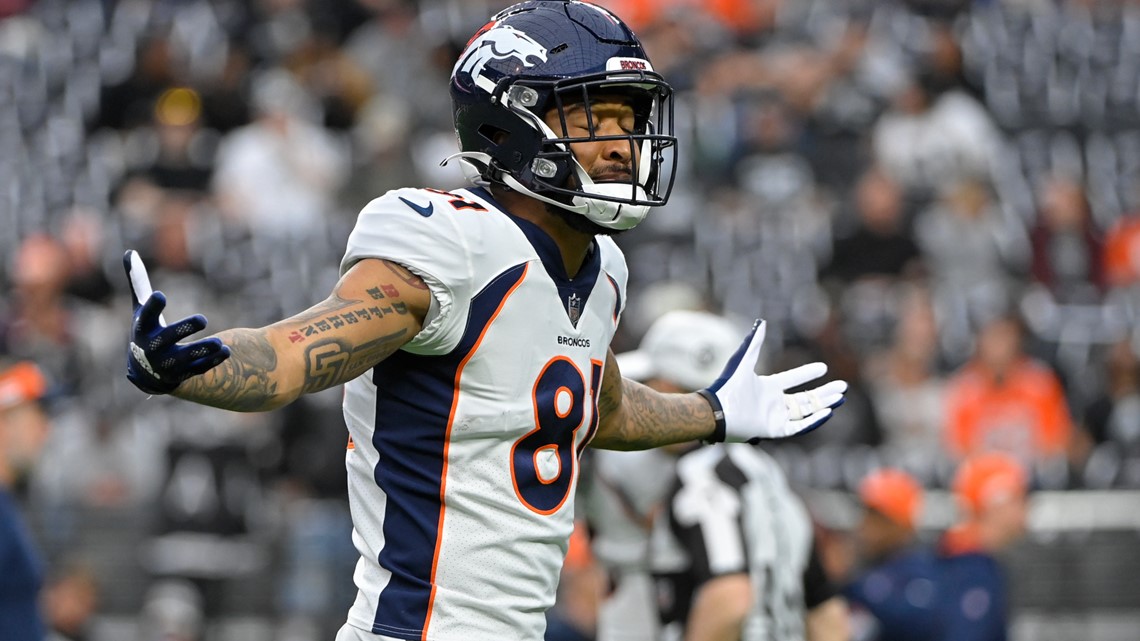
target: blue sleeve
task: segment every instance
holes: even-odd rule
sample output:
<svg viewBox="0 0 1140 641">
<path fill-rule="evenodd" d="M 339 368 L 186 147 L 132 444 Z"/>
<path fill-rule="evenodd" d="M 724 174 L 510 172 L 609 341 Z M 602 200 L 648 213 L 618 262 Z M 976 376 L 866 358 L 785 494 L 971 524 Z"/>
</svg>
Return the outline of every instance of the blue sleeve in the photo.
<svg viewBox="0 0 1140 641">
<path fill-rule="evenodd" d="M 4 641 L 43 641 L 46 633 L 38 606 L 39 589 L 42 582 L 42 572 L 39 559 L 13 502 L 4 492 L 0 491 L 0 570 L 0 632 Z"/>
<path fill-rule="evenodd" d="M 916 551 L 895 558 L 871 569 L 846 587 L 842 592 L 850 603 L 852 612 L 864 618 L 869 617 L 874 621 L 866 623 L 870 629 L 861 638 L 873 638 L 879 641 L 933 641 L 938 638 L 940 626 L 938 622 L 939 598 L 941 589 L 937 566 L 932 555 L 924 551 Z"/>
<path fill-rule="evenodd" d="M 1007 641 L 1007 599 L 1004 575 L 996 560 L 991 557 L 980 555 L 966 555 L 946 561 L 949 567 L 945 575 L 945 597 L 942 604 L 942 634 L 938 641 Z"/>
</svg>

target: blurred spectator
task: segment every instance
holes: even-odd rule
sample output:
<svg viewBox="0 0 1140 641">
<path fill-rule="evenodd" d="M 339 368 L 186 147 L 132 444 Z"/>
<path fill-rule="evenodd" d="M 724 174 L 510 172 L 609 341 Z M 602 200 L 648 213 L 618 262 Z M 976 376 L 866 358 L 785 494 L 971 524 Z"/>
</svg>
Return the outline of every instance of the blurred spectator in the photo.
<svg viewBox="0 0 1140 641">
<path fill-rule="evenodd" d="M 1112 287 L 1126 287 L 1140 282 L 1140 213 L 1120 217 L 1109 231 L 1105 240 L 1104 263 L 1104 270 L 1107 281 Z"/>
<path fill-rule="evenodd" d="M 103 268 L 103 264 L 106 236 L 105 224 L 99 211 L 91 208 L 75 207 L 62 220 L 59 239 L 66 249 L 71 270 L 69 277 L 67 289 L 68 294 L 92 303 L 108 304 L 114 292 L 114 288 Z"/>
<path fill-rule="evenodd" d="M 345 187 L 341 192 L 341 200 L 346 210 L 354 210 L 370 200 L 390 190 L 410 184 L 416 184 L 419 180 L 415 164 L 408 161 L 410 155 L 413 108 L 404 100 L 394 95 L 377 92 L 360 110 L 357 121 L 351 132 L 353 147 L 353 165 Z"/>
<path fill-rule="evenodd" d="M 899 299 L 899 311 L 891 345 L 867 360 L 865 374 L 882 429 L 884 444 L 891 456 L 903 464 L 913 461 L 918 465 L 906 467 L 913 469 L 932 470 L 932 464 L 943 456 L 942 430 L 945 413 L 946 380 L 940 373 L 938 334 L 939 329 L 929 290 L 920 286 L 904 288 Z"/>
<path fill-rule="evenodd" d="M 0 569 L 0 628 L 6 641 L 43 641 L 45 626 L 38 600 L 43 582 L 43 565 L 20 511 L 16 494 L 22 486 L 29 471 L 39 457 L 48 436 L 49 421 L 39 403 L 47 391 L 47 380 L 35 364 L 25 361 L 0 368 Z"/>
<path fill-rule="evenodd" d="M 1026 526 L 1028 478 L 1025 469 L 1012 457 L 998 453 L 986 453 L 965 459 L 954 476 L 953 491 L 959 507 L 960 519 L 944 536 L 940 543 L 942 559 L 938 595 L 941 606 L 941 639 L 968 639 L 972 641 L 1004 641 L 1008 634 L 1008 598 L 1005 574 L 995 556 L 1024 535 Z"/>
<path fill-rule="evenodd" d="M 599 3 L 623 18 L 638 33 L 653 27 L 670 16 L 697 6 L 705 13 L 714 17 L 727 28 L 731 29 L 741 38 L 772 28 L 784 0 L 754 0 L 748 1 L 732 0 L 611 0 Z"/>
<path fill-rule="evenodd" d="M 883 441 L 883 430 L 879 420 L 880 413 L 868 388 L 869 382 L 861 368 L 862 352 L 868 344 L 859 342 L 862 327 L 850 322 L 845 323 L 844 317 L 833 308 L 827 320 L 817 334 L 806 339 L 803 345 L 787 345 L 777 361 L 776 369 L 793 366 L 793 363 L 817 360 L 828 364 L 829 375 L 847 381 L 849 387 L 845 395 L 844 411 L 836 413 L 829 421 L 828 430 L 818 430 L 795 438 L 795 444 L 808 450 L 812 450 L 822 457 L 843 453 L 856 445 L 879 446 Z M 826 447 L 831 453 L 819 450 Z M 829 466 L 835 471 L 839 466 Z"/>
<path fill-rule="evenodd" d="M 917 529 L 923 513 L 923 490 L 918 481 L 900 469 L 884 468 L 870 472 L 861 482 L 858 488 L 858 497 L 863 509 L 862 518 L 856 532 L 858 546 L 861 556 L 869 566 L 879 565 L 916 545 Z"/>
<path fill-rule="evenodd" d="M 205 639 L 206 621 L 202 597 L 195 585 L 187 580 L 167 579 L 155 583 L 148 589 L 140 613 L 138 641 L 201 641 Z"/>
<path fill-rule="evenodd" d="M 373 18 L 353 31 L 344 44 L 344 51 L 357 67 L 364 70 L 378 94 L 396 97 L 413 106 L 411 128 L 415 131 L 424 128 L 449 131 L 452 127 L 451 106 L 446 89 L 450 72 L 458 53 L 446 40 L 447 33 L 439 31 L 444 25 L 427 23 L 420 17 L 417 2 L 410 0 L 370 0 L 366 5 L 374 14 Z M 465 33 L 479 25 L 463 25 L 457 30 Z"/>
<path fill-rule="evenodd" d="M 916 269 L 920 254 L 917 246 L 911 237 L 904 218 L 902 193 L 897 183 L 880 169 L 872 168 L 863 174 L 856 187 L 853 201 L 857 218 L 855 228 L 850 234 L 836 239 L 830 262 L 822 271 L 822 277 L 835 279 L 847 284 L 865 279 L 902 277 Z"/>
<path fill-rule="evenodd" d="M 1031 233 L 1033 251 L 1032 274 L 1035 281 L 1045 287 L 1059 303 L 1075 303 L 1092 304 L 1098 302 L 1104 286 L 1102 239 L 1091 218 L 1087 199 L 1082 185 L 1074 179 L 1058 175 L 1050 178 L 1043 184 L 1039 198 L 1039 210 L 1037 223 Z"/>
<path fill-rule="evenodd" d="M 212 154 L 211 141 L 202 128 L 202 100 L 198 91 L 185 87 L 173 87 L 163 92 L 154 103 L 153 131 L 157 139 L 157 152 L 151 163 L 142 169 L 142 176 L 158 188 L 193 198 L 200 198 L 208 192 L 212 170 Z"/>
<path fill-rule="evenodd" d="M 994 200 L 990 189 L 985 183 L 973 180 L 947 182 L 935 204 L 918 215 L 915 224 L 916 240 L 921 248 L 937 294 L 953 296 L 957 301 L 967 298 L 971 290 L 993 284 L 1007 287 L 1012 277 L 1028 267 L 1030 247 L 1022 222 L 1007 215 Z"/>
<path fill-rule="evenodd" d="M 253 123 L 235 130 L 225 137 L 219 150 L 212 184 L 218 204 L 226 218 L 247 225 L 257 234 L 271 238 L 291 237 L 299 238 L 311 235 L 332 212 L 335 191 L 345 179 L 347 158 L 338 141 L 318 125 L 321 117 L 319 107 L 288 70 L 278 68 L 263 72 L 255 79 L 252 96 L 256 117 Z"/>
<path fill-rule="evenodd" d="M 66 293 L 71 273 L 70 258 L 64 245 L 54 237 L 37 233 L 23 240 L 14 259 L 10 278 L 12 286 L 0 316 L 0 354 L 33 360 L 39 364 L 64 394 L 78 394 L 81 390 L 91 357 L 86 335 L 78 329 L 79 318 L 77 301 Z"/>
<path fill-rule="evenodd" d="M 47 641 L 93 641 L 92 623 L 99 604 L 99 585 L 92 570 L 84 565 L 75 563 L 65 566 L 50 577 L 44 592 L 43 603 L 49 630 Z"/>
<path fill-rule="evenodd" d="M 975 350 L 971 360 L 956 373 L 951 380 L 947 396 L 947 419 L 944 436 L 953 456 L 961 457 L 992 451 L 1006 452 L 1027 463 L 1063 456 L 1069 446 L 1072 429 L 1072 422 L 1064 392 L 1059 379 L 1046 365 L 1033 359 L 1023 351 L 1023 326 L 1015 316 L 1007 314 L 995 317 L 980 327 Z"/>
<path fill-rule="evenodd" d="M 1011 296 L 1029 265 L 1031 250 L 1023 223 L 994 201 L 990 189 L 985 183 L 972 179 L 948 183 L 932 206 L 919 214 L 915 223 L 915 235 L 928 269 L 936 309 L 940 312 L 940 340 L 943 349 L 953 358 L 967 349 L 973 334 L 971 315 L 996 300 L 1004 300 Z"/>
<path fill-rule="evenodd" d="M 1091 402 L 1084 412 L 1084 428 L 1095 444 L 1116 443 L 1127 455 L 1140 456 L 1140 360 L 1130 339 L 1116 342 L 1109 347 L 1106 360 L 1107 382 L 1103 395 Z"/>
<path fill-rule="evenodd" d="M 948 19 L 938 19 L 928 20 L 922 23 L 928 27 L 926 49 L 922 53 L 920 60 L 925 76 L 925 85 L 936 95 L 941 95 L 949 91 L 956 90 L 963 91 L 976 100 L 981 97 L 981 92 L 964 69 L 963 53 L 952 16 L 942 16 Z M 961 0 L 907 0 L 913 7 L 920 4 L 935 5 L 956 5 L 953 14 L 959 14 L 968 2 Z"/>
<path fill-rule="evenodd" d="M 988 180 L 998 152 L 1001 136 L 991 117 L 979 103 L 963 91 L 953 89 L 940 93 L 936 77 L 926 70 L 920 70 L 917 77 L 894 97 L 892 106 L 875 125 L 871 136 L 875 160 L 884 166 L 886 172 L 901 184 L 906 191 L 921 196 L 934 194 L 940 186 L 968 178 Z"/>
<path fill-rule="evenodd" d="M 137 129 L 137 135 L 152 141 L 153 153 L 136 159 L 137 165 L 123 181 L 117 192 L 116 205 L 124 217 L 127 238 L 140 239 L 138 245 L 148 249 L 147 254 L 168 269 L 181 272 L 197 271 L 200 262 L 194 248 L 194 232 L 201 228 L 204 214 L 201 208 L 208 198 L 216 145 L 216 132 L 202 128 L 202 99 L 198 92 L 190 88 L 175 86 L 164 90 L 154 101 L 150 127 Z"/>
<path fill-rule="evenodd" d="M 150 535 L 140 549 L 139 558 L 144 569 L 160 585 L 188 581 L 194 590 L 198 609 L 208 618 L 216 617 L 229 608 L 227 593 L 230 585 L 258 574 L 268 563 L 269 541 L 259 535 L 266 502 L 260 470 L 255 466 L 253 437 L 256 429 L 269 430 L 262 423 L 270 417 L 223 412 L 206 408 L 168 408 L 172 432 L 163 443 L 163 478 L 155 484 L 157 491 L 150 508 Z"/>
<path fill-rule="evenodd" d="M 129 75 L 124 81 L 103 87 L 100 102 L 99 125 L 116 129 L 130 129 L 149 122 L 155 100 L 169 87 L 178 85 L 180 81 L 179 73 L 176 68 L 176 55 L 168 34 L 159 33 L 155 31 L 142 38 L 135 48 L 135 59 Z"/>
<path fill-rule="evenodd" d="M 51 444 L 55 465 L 39 470 L 36 479 L 43 494 L 43 506 L 71 510 L 98 509 L 112 510 L 139 507 L 154 496 L 162 473 L 162 445 L 164 437 L 156 434 L 155 426 L 149 424 L 140 435 L 129 420 L 129 413 L 119 407 L 88 407 L 78 411 L 70 409 L 56 418 Z M 54 531 L 52 537 L 65 537 L 66 532 Z"/>
<path fill-rule="evenodd" d="M 350 128 L 356 121 L 359 110 L 369 99 L 373 91 L 368 73 L 326 37 L 314 36 L 302 44 L 285 60 L 285 67 L 289 69 L 310 95 L 319 103 L 323 117 L 322 125 L 329 129 L 342 131 Z"/>
<path fill-rule="evenodd" d="M 787 73 L 794 89 L 791 94 L 802 96 L 796 101 L 808 123 L 808 144 L 806 153 L 822 183 L 837 193 L 846 193 L 853 185 L 864 167 L 873 160 L 867 136 L 893 95 L 911 81 L 901 44 L 879 34 L 865 8 L 852 7 L 848 15 L 841 8 L 827 29 L 815 33 L 815 48 L 821 49 L 819 60 L 825 73 L 814 91 L 804 92 L 798 88 L 806 84 L 801 65 L 792 66 Z M 809 8 L 802 18 L 808 22 L 805 28 L 812 32 Z M 784 7 L 806 9 L 804 3 L 788 3 Z M 834 6 L 820 3 L 817 8 Z"/>
<path fill-rule="evenodd" d="M 862 641 L 913 641 L 938 639 L 938 626 L 934 594 L 938 576 L 937 559 L 931 550 L 918 544 L 916 533 L 923 507 L 923 490 L 915 479 L 898 469 L 881 469 L 868 474 L 860 484 L 858 494 L 863 510 L 856 532 L 857 541 L 865 569 L 843 591 L 852 607 L 854 637 Z"/>
</svg>

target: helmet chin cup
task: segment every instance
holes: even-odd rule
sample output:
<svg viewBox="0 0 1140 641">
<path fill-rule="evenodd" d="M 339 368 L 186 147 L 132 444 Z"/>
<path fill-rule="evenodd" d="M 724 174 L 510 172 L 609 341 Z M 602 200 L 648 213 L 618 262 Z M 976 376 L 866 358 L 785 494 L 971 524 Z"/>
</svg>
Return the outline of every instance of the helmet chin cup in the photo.
<svg viewBox="0 0 1140 641">
<path fill-rule="evenodd" d="M 609 229 L 620 230 L 631 229 L 643 220 L 648 212 L 649 206 L 591 198 L 584 196 L 574 197 L 575 204 L 583 205 L 586 209 L 580 213 L 596 224 Z M 587 194 L 634 200 L 645 200 L 645 190 L 639 185 L 633 185 L 626 183 L 591 183 L 582 186 L 582 191 Z"/>
</svg>

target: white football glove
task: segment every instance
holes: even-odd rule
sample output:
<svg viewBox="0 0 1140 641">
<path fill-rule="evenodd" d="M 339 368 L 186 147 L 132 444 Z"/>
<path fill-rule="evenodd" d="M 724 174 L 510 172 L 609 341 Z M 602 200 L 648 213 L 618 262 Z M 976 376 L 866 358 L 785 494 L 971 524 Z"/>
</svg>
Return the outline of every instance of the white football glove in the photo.
<svg viewBox="0 0 1140 641">
<path fill-rule="evenodd" d="M 707 442 L 757 442 L 762 439 L 782 438 L 808 432 L 820 426 L 832 415 L 833 410 L 844 402 L 848 384 L 840 379 L 806 391 L 788 394 L 788 390 L 822 377 L 827 371 L 827 366 L 819 361 L 769 375 L 757 375 L 756 369 L 766 330 L 766 322 L 758 320 L 717 380 L 710 387 L 697 391 L 712 404 L 717 427 Z"/>
</svg>

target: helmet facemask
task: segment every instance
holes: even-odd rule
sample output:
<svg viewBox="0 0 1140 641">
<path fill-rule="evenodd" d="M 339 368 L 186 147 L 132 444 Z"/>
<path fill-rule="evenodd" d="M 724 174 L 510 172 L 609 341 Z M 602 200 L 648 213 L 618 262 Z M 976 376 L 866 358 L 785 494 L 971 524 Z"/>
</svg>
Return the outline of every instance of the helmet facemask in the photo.
<svg viewBox="0 0 1140 641">
<path fill-rule="evenodd" d="M 585 216 L 598 225 L 611 229 L 628 229 L 644 218 L 648 208 L 665 204 L 671 191 L 676 162 L 671 90 L 660 78 L 642 73 L 636 76 L 600 74 L 567 80 L 537 81 L 524 79 L 506 86 L 501 99 L 503 105 L 541 133 L 542 142 L 530 165 L 529 185 L 520 183 L 515 175 L 503 175 L 506 184 L 554 205 Z M 568 137 L 567 110 L 576 105 L 593 105 L 599 96 L 618 96 L 633 106 L 635 119 L 633 132 L 615 135 L 598 135 L 593 109 L 585 109 L 588 135 L 578 137 Z M 595 182 L 574 156 L 571 144 L 622 141 L 629 145 L 630 182 Z M 543 117 L 550 110 L 556 111 L 561 131 L 553 131 Z"/>
</svg>

